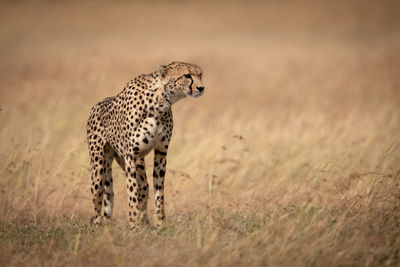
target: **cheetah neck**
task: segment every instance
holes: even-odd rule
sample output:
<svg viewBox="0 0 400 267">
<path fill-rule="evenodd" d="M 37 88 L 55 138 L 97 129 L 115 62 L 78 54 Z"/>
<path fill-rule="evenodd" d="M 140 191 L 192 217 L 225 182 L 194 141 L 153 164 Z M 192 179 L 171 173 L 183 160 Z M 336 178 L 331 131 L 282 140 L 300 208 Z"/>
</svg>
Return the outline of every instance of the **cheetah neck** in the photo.
<svg viewBox="0 0 400 267">
<path fill-rule="evenodd" d="M 140 90 L 143 94 L 152 95 L 151 99 L 154 104 L 152 107 L 156 113 L 162 113 L 170 109 L 172 105 L 186 96 L 183 92 L 181 93 L 175 91 L 172 85 L 166 84 L 157 71 L 152 73 L 140 75 L 130 82 L 133 83 L 136 90 Z"/>
<path fill-rule="evenodd" d="M 164 112 L 170 109 L 172 105 L 178 101 L 186 96 L 187 95 L 181 94 L 171 94 L 169 90 L 168 91 L 167 86 L 161 83 L 160 87 L 157 88 L 154 98 L 155 105 L 155 109 L 161 111 L 159 112 Z"/>
<path fill-rule="evenodd" d="M 163 113 L 169 110 L 175 101 L 168 92 L 166 88 L 166 85 L 161 78 L 158 72 L 154 72 L 146 75 L 143 75 L 141 80 L 145 80 L 146 85 L 143 89 L 153 95 L 152 99 L 154 104 L 152 107 L 156 113 Z"/>
<path fill-rule="evenodd" d="M 160 107 L 160 109 L 166 110 L 170 108 L 173 104 L 182 99 L 186 96 L 183 92 L 177 92 L 173 89 L 175 88 L 170 88 L 170 85 L 166 84 L 161 78 L 157 76 L 156 81 L 154 88 L 155 92 L 155 103 L 157 103 Z"/>
<path fill-rule="evenodd" d="M 169 100 L 171 104 L 171 105 L 182 99 L 186 96 L 184 93 L 179 93 L 169 94 L 167 93 Z"/>
</svg>

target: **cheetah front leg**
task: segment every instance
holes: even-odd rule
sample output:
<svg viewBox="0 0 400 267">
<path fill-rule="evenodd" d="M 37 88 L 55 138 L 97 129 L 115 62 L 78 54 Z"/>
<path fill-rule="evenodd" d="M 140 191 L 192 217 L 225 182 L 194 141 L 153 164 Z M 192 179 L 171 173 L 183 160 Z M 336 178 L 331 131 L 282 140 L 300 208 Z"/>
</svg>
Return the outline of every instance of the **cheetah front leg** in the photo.
<svg viewBox="0 0 400 267">
<path fill-rule="evenodd" d="M 145 162 L 144 158 L 138 158 L 136 162 L 137 178 L 136 178 L 138 186 L 138 208 L 141 214 L 141 216 L 139 219 L 140 223 L 149 223 L 148 220 L 146 211 L 147 209 L 148 198 L 149 192 L 149 187 L 145 170 Z"/>
<path fill-rule="evenodd" d="M 162 151 L 160 150 L 155 150 L 154 157 L 154 161 L 153 180 L 154 186 L 155 204 L 156 210 L 155 219 L 157 227 L 160 228 L 163 224 L 165 220 L 164 201 L 164 180 L 166 169 L 166 162 L 167 150 Z"/>
<path fill-rule="evenodd" d="M 137 158 L 130 156 L 125 159 L 125 169 L 127 180 L 127 188 L 129 199 L 129 223 L 132 230 L 137 230 L 141 222 L 147 222 L 147 217 L 146 213 L 148 196 L 148 185 L 145 171 L 145 167 L 144 158 Z"/>
</svg>

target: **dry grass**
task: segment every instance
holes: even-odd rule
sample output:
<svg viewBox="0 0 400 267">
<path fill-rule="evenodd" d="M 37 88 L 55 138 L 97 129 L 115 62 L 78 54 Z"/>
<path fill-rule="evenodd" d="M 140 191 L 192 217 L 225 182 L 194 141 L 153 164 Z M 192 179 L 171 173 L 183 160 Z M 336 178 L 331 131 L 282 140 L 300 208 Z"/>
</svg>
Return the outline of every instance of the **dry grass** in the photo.
<svg viewBox="0 0 400 267">
<path fill-rule="evenodd" d="M 0 245 L 0 265 L 54 265 L 193 266 L 204 265 L 295 266 L 400 265 L 400 60 L 400 25 L 395 2 L 281 2 L 168 2 L 150 1 L 146 4 L 121 1 L 103 1 L 86 3 L 0 2 L 0 110 Z M 135 75 L 153 70 L 156 64 L 168 62 L 175 59 L 198 63 L 205 71 L 206 94 L 201 99 L 187 99 L 174 105 L 175 129 L 169 153 L 166 189 L 167 225 L 160 233 L 148 226 L 136 234 L 129 234 L 127 220 L 127 203 L 123 173 L 114 166 L 116 199 L 114 223 L 103 228 L 93 228 L 87 224 L 92 212 L 89 188 L 89 166 L 85 136 L 85 123 L 91 106 L 104 97 L 116 94 Z"/>
</svg>

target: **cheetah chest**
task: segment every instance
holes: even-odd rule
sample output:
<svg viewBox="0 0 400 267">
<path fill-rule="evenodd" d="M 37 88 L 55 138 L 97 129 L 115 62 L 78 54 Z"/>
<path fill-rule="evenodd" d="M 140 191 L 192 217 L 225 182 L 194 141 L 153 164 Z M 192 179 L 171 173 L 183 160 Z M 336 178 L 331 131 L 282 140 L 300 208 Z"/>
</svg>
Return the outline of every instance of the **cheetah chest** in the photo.
<svg viewBox="0 0 400 267">
<path fill-rule="evenodd" d="M 155 118 L 146 118 L 140 125 L 136 134 L 135 139 L 135 144 L 138 145 L 138 149 L 137 149 L 140 154 L 145 155 L 151 150 L 160 146 L 162 137 L 165 130 L 164 124 L 160 123 L 157 126 L 157 122 Z"/>
</svg>

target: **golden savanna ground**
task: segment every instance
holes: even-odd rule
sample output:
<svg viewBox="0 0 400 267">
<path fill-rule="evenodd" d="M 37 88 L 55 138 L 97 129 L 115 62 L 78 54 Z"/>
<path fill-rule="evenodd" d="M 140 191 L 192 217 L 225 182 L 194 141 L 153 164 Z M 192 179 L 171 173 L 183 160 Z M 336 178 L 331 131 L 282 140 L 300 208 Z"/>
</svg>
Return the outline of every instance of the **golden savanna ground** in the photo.
<svg viewBox="0 0 400 267">
<path fill-rule="evenodd" d="M 113 1 L 74 2 L 68 1 L 7 1 L 0 4 L 0 265 L 137 266 L 297 266 L 400 265 L 400 21 L 396 1 L 297 1 L 240 2 L 234 1 L 149 1 L 145 2 Z M 169 151 L 166 180 L 166 227 L 160 231 L 148 226 L 133 235 L 129 232 L 127 218 L 127 197 L 123 173 L 114 162 L 115 197 L 115 217 L 111 224 L 101 228 L 91 227 L 88 223 L 93 213 L 90 192 L 90 174 L 85 132 L 85 125 L 91 106 L 106 97 L 117 94 L 129 80 L 139 74 L 153 71 L 157 64 L 165 64 L 174 59 L 199 64 L 204 70 L 205 95 L 197 99 L 184 99 L 173 107 L 175 123 L 173 138 Z M 148 177 L 151 184 L 151 159 L 147 157 Z M 154 209 L 151 195 L 150 218 Z"/>
</svg>

